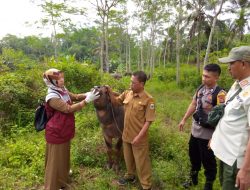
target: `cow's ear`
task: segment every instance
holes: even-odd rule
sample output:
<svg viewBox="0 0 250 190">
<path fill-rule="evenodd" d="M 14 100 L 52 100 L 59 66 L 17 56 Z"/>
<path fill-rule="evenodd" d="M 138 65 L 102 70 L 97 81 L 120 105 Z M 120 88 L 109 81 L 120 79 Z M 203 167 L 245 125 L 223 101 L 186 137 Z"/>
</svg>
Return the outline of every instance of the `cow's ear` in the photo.
<svg viewBox="0 0 250 190">
<path fill-rule="evenodd" d="M 117 92 L 112 92 L 113 96 L 119 96 L 121 94 Z"/>
<path fill-rule="evenodd" d="M 106 94 L 111 95 L 112 91 L 111 87 L 107 85 L 104 85 L 105 89 L 105 93 L 108 93 Z"/>
</svg>

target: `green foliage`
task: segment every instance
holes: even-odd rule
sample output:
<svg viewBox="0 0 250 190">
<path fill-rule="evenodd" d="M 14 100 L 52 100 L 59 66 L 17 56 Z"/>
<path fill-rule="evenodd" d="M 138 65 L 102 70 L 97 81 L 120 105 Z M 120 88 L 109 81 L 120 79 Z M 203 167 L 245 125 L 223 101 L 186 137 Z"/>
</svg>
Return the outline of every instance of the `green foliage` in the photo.
<svg viewBox="0 0 250 190">
<path fill-rule="evenodd" d="M 8 48 L 4 48 L 2 49 L 2 53 L 0 56 L 0 66 L 6 66 L 6 71 L 11 70 L 22 70 L 29 69 L 35 65 L 34 61 L 32 60 L 21 51 L 15 51 L 14 49 Z M 4 69 L 3 71 L 5 71 Z"/>
<path fill-rule="evenodd" d="M 109 85 L 114 91 L 119 92 L 120 92 L 120 93 L 129 88 L 130 77 L 122 77 L 122 78 L 118 80 L 113 77 L 109 74 L 103 73 L 101 78 L 100 85 Z"/>
<path fill-rule="evenodd" d="M 71 91 L 77 93 L 81 93 L 89 91 L 94 85 L 99 83 L 101 77 L 93 65 L 84 63 L 79 63 L 74 60 L 74 58 L 69 56 L 60 58 L 57 63 L 51 58 L 46 65 L 37 65 L 32 62 L 30 62 L 22 53 L 15 55 L 15 51 L 5 49 L 2 55 L 6 60 L 11 60 L 14 66 L 15 70 L 3 73 L 0 77 L 0 112 L 1 118 L 0 120 L 1 132 L 5 135 L 14 130 L 11 127 L 19 127 L 27 125 L 29 123 L 33 123 L 34 114 L 34 110 L 38 104 L 38 101 L 45 98 L 47 88 L 42 79 L 42 75 L 45 70 L 52 67 L 57 68 L 65 72 L 66 87 Z M 24 60 L 27 60 L 27 65 L 22 67 Z M 27 70 L 27 67 L 30 63 L 30 66 Z"/>
<path fill-rule="evenodd" d="M 44 156 L 45 152 L 44 147 L 45 147 L 45 143 L 43 139 L 43 133 L 35 134 L 35 132 L 31 133 L 26 130 L 18 133 L 18 135 L 6 138 L 1 142 L 0 153 L 1 158 L 0 163 L 1 170 L 0 175 L 0 189 L 11 189 L 15 188 L 22 189 L 26 189 L 37 184 L 42 182 L 43 178 L 44 170 Z"/>
<path fill-rule="evenodd" d="M 66 86 L 76 92 L 80 92 L 87 91 L 95 85 L 101 85 L 108 84 L 116 91 L 122 92 L 129 87 L 130 77 L 124 77 L 120 80 L 116 80 L 108 74 L 100 74 L 90 65 L 81 64 L 76 62 L 73 57 L 67 58 L 63 57 L 56 63 L 52 60 L 45 65 L 40 65 L 40 68 L 36 67 L 26 71 L 22 70 L 4 74 L 0 76 L 0 106 L 1 114 L 7 112 L 13 113 L 14 123 L 8 125 L 8 135 L 0 139 L 2 145 L 0 148 L 0 165 L 1 169 L 0 176 L 0 186 L 6 189 L 13 189 L 17 187 L 20 189 L 42 189 L 44 172 L 44 163 L 45 145 L 44 132 L 36 133 L 33 128 L 32 121 L 34 108 L 30 108 L 35 105 L 38 97 L 44 98 L 46 92 L 46 88 L 41 76 L 45 69 L 55 67 L 64 71 L 66 80 Z M 188 176 L 190 165 L 188 155 L 188 142 L 191 123 L 190 119 L 186 124 L 185 132 L 179 132 L 177 127 L 191 100 L 195 89 L 202 76 L 197 76 L 195 67 L 184 65 L 181 69 L 181 85 L 179 88 L 174 81 L 175 69 L 171 67 L 157 70 L 153 77 L 146 84 L 145 89 L 155 98 L 157 116 L 156 120 L 149 129 L 151 160 L 152 158 L 153 178 L 154 188 L 159 190 L 168 189 L 183 189 L 180 185 Z M 123 161 L 120 173 L 117 175 L 111 170 L 107 170 L 105 167 L 107 157 L 105 145 L 102 134 L 102 130 L 96 116 L 93 105 L 88 105 L 80 112 L 76 113 L 76 136 L 72 142 L 71 150 L 72 160 L 73 178 L 72 186 L 79 190 L 83 189 L 120 189 L 116 184 L 116 180 L 124 174 L 126 170 Z M 226 86 L 230 86 L 229 77 L 226 71 L 226 65 L 221 65 L 223 70 L 220 83 Z M 204 174 L 200 172 L 200 183 L 198 187 L 200 190 L 204 182 Z M 128 189 L 135 190 L 141 186 L 138 182 L 134 185 L 128 186 Z M 217 180 L 214 189 L 220 189 Z M 19 112 L 22 107 L 23 112 Z M 11 97 L 12 102 L 8 101 Z"/>
<path fill-rule="evenodd" d="M 202 76 L 198 74 L 197 69 L 195 66 L 189 65 L 182 65 L 180 69 L 180 88 L 185 88 L 194 91 L 201 83 Z M 176 77 L 175 79 L 176 73 L 176 68 L 172 67 L 167 67 L 169 68 L 163 69 L 161 68 L 157 69 L 155 75 L 154 73 L 154 77 L 166 83 L 175 83 Z M 233 80 L 228 71 L 228 65 L 226 64 L 219 64 L 222 70 L 218 83 L 221 87 L 228 91 L 232 84 L 233 84 Z M 229 53 L 224 53 L 220 52 L 221 57 L 225 56 Z"/>
<path fill-rule="evenodd" d="M 65 86 L 71 91 L 76 93 L 80 93 L 88 91 L 95 85 L 99 83 L 100 79 L 100 75 L 99 73 L 93 65 L 85 63 L 79 63 L 73 59 L 72 58 L 70 63 L 68 59 L 64 59 L 60 58 L 57 62 L 54 60 L 49 60 L 48 65 L 51 68 L 56 68 L 63 71 L 64 72 L 65 80 Z"/>
<path fill-rule="evenodd" d="M 188 65 L 182 65 L 180 71 L 180 87 L 183 88 L 183 87 L 187 88 L 191 88 L 191 89 L 195 88 L 200 85 L 201 81 L 201 77 L 198 73 L 197 75 L 197 71 L 196 67 Z M 161 81 L 163 81 L 167 83 L 175 82 L 176 80 L 176 68 L 174 67 L 169 67 L 165 69 L 161 68 L 160 68 L 156 70 L 156 74 L 154 74 L 154 77 L 156 77 Z"/>
<path fill-rule="evenodd" d="M 227 91 L 229 90 L 231 86 L 234 82 L 234 81 L 231 76 L 229 72 L 228 71 L 228 64 L 221 64 L 220 67 L 221 65 L 222 72 L 220 78 L 218 82 L 219 85 Z"/>
<path fill-rule="evenodd" d="M 61 49 L 62 49 L 63 54 L 69 55 L 75 55 L 76 60 L 81 61 L 85 60 L 83 61 L 89 60 L 92 62 L 98 62 L 98 53 L 97 53 L 99 44 L 98 40 L 100 35 L 98 30 L 95 28 L 88 28 L 84 29 L 74 30 L 74 32 L 65 36 Z"/>
</svg>

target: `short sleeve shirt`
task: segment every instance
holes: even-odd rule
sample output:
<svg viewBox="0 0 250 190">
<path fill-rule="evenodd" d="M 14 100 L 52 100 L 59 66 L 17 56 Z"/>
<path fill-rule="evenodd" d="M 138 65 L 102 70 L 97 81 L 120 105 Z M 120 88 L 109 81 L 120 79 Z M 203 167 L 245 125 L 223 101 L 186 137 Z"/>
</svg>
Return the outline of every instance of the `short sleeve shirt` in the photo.
<svg viewBox="0 0 250 190">
<path fill-rule="evenodd" d="M 118 98 L 118 100 L 124 104 L 125 113 L 124 122 L 123 141 L 130 143 L 132 142 L 134 138 L 138 135 L 140 131 L 143 127 L 145 123 L 145 122 L 149 121 L 151 122 L 155 120 L 155 103 L 151 95 L 144 91 L 140 93 L 133 93 L 133 91 L 124 91 Z M 146 143 L 148 139 L 147 135 L 142 139 L 141 143 Z"/>
<path fill-rule="evenodd" d="M 241 91 L 232 101 L 228 102 L 225 108 L 224 114 L 222 118 L 219 122 L 214 133 L 213 134 L 211 142 L 211 147 L 217 157 L 225 163 L 231 166 L 237 161 L 237 167 L 241 168 L 244 158 L 246 149 L 250 136 L 250 129 L 249 125 L 250 121 L 250 76 L 240 82 L 235 82 L 228 93 L 226 99 L 226 101 L 230 99 L 241 87 Z"/>
<path fill-rule="evenodd" d="M 212 100 L 213 93 L 215 90 L 217 86 L 216 86 L 213 88 L 208 88 L 204 86 L 198 90 L 193 97 L 193 99 L 196 99 L 197 103 L 196 109 L 201 106 L 205 113 L 209 113 L 213 107 Z M 194 137 L 203 139 L 207 140 L 211 139 L 214 129 L 205 128 L 201 126 L 194 120 L 193 120 L 192 124 L 192 128 L 191 132 Z M 226 92 L 223 90 L 221 90 L 218 94 L 216 98 L 216 105 L 226 102 L 225 101 Z"/>
</svg>

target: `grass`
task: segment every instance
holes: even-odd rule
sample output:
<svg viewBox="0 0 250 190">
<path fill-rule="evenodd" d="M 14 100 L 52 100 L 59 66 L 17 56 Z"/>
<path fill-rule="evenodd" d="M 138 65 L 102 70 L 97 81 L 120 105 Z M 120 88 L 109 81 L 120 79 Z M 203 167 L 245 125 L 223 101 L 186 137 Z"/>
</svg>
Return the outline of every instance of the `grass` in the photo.
<svg viewBox="0 0 250 190">
<path fill-rule="evenodd" d="M 181 184 L 188 176 L 190 165 L 188 155 L 188 143 L 190 132 L 191 120 L 188 121 L 184 132 L 179 132 L 178 127 L 178 123 L 185 112 L 192 98 L 193 94 L 184 89 L 178 89 L 174 83 L 166 83 L 155 80 L 151 80 L 146 85 L 146 89 L 154 97 L 156 102 L 157 118 L 150 128 L 150 148 L 153 172 L 153 188 L 156 190 L 177 190 L 182 189 Z M 77 190 L 93 189 L 94 190 L 115 190 L 119 189 L 124 190 L 138 190 L 140 186 L 138 182 L 134 185 L 126 186 L 121 188 L 117 186 L 116 182 L 126 171 L 123 161 L 119 174 L 105 168 L 106 160 L 105 148 L 101 130 L 92 106 L 88 106 L 82 111 L 76 114 L 76 136 L 72 142 L 71 156 L 73 175 L 71 176 L 72 182 L 72 187 Z M 17 189 L 24 190 L 43 189 L 44 165 L 44 153 L 45 149 L 44 132 L 37 133 L 33 131 L 32 126 L 27 126 L 23 132 L 15 136 L 11 136 L 1 140 L 0 155 L 1 159 L 0 164 L 1 168 L 0 175 L 0 189 L 6 190 Z M 204 179 L 203 170 L 199 175 L 200 181 L 199 185 L 192 189 L 203 189 Z M 214 187 L 215 190 L 220 188 L 217 180 Z"/>
</svg>

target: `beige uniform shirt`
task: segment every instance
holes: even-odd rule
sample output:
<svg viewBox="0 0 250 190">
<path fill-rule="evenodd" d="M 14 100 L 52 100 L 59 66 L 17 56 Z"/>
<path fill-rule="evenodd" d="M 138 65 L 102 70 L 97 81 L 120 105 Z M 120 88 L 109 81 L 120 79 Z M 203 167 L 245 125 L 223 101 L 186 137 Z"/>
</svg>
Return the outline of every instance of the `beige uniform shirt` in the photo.
<svg viewBox="0 0 250 190">
<path fill-rule="evenodd" d="M 145 122 L 149 121 L 150 122 L 155 120 L 155 104 L 153 99 L 151 95 L 144 91 L 140 93 L 133 93 L 133 91 L 124 91 L 118 98 L 119 102 L 124 104 L 125 111 L 124 126 L 123 137 L 123 141 L 130 143 L 132 142 L 134 138 L 138 135 L 140 131 L 143 127 L 145 123 Z M 148 139 L 148 135 L 147 135 L 142 139 L 141 144 L 146 143 Z"/>
</svg>

